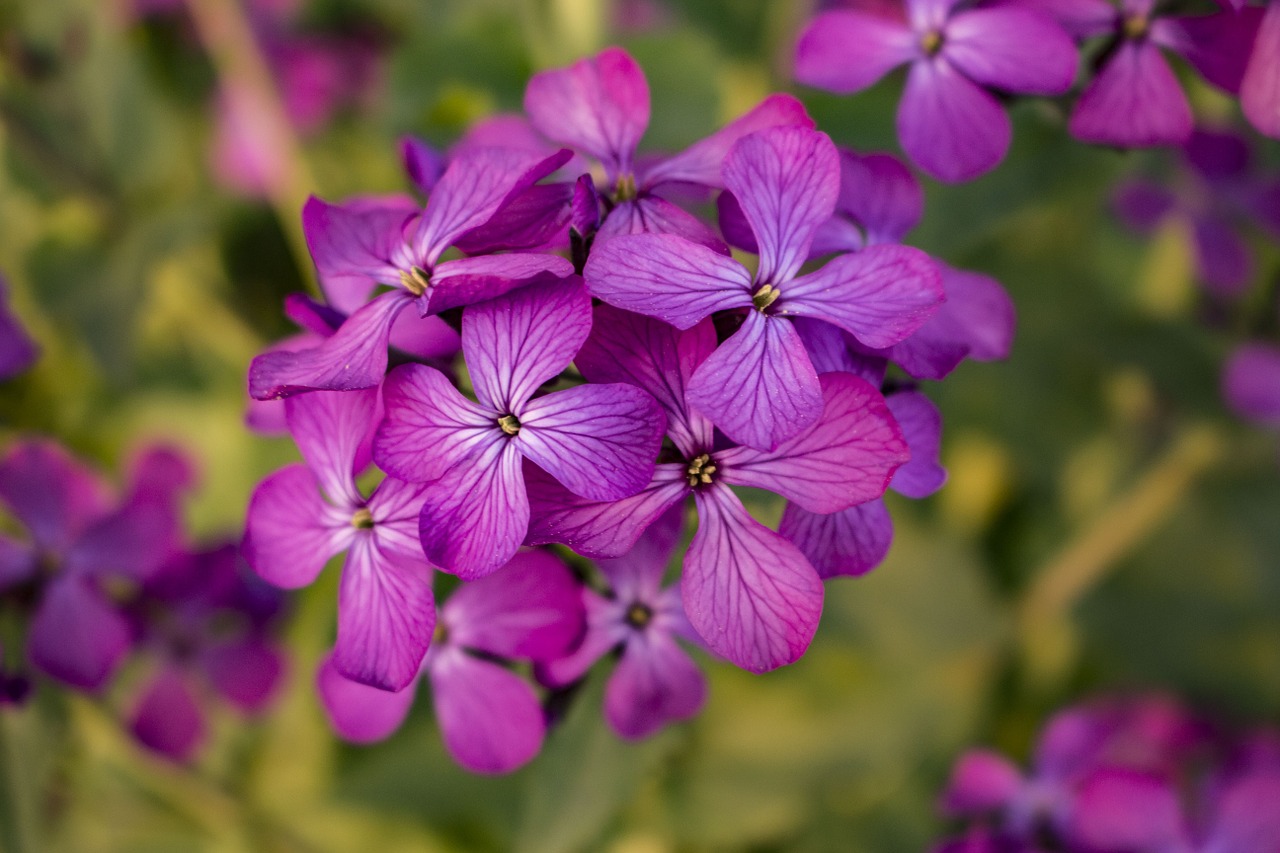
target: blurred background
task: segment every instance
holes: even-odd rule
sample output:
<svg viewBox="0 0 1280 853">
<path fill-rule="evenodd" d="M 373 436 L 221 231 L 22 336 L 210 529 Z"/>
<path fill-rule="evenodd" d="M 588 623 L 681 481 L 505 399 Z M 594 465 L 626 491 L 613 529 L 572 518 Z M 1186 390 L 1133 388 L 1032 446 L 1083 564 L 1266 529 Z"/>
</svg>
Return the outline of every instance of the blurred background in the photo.
<svg viewBox="0 0 1280 853">
<path fill-rule="evenodd" d="M 922 503 L 888 496 L 898 535 L 888 562 L 867 577 L 831 581 L 822 627 L 806 658 L 761 677 L 709 662 L 711 700 L 701 717 L 636 746 L 619 742 L 603 724 L 597 684 L 587 689 L 531 765 L 508 778 L 471 777 L 448 761 L 423 701 L 406 727 L 383 745 L 354 749 L 333 739 L 311 689 L 314 664 L 331 637 L 336 572 L 302 593 L 288 628 L 291 675 L 276 707 L 256 721 L 218 718 L 213 745 L 192 766 L 171 765 L 135 744 L 119 721 L 131 674 L 96 701 L 45 687 L 22 709 L 0 708 L 10 819 L 23 821 L 32 850 L 391 850 L 420 851 L 921 850 L 944 829 L 934 806 L 953 759 L 967 744 L 990 743 L 1023 757 L 1049 710 L 1095 691 L 1170 691 L 1228 721 L 1280 723 L 1280 457 L 1277 436 L 1234 421 L 1218 393 L 1221 364 L 1238 341 L 1276 332 L 1277 245 L 1247 231 L 1259 262 L 1246 288 L 1227 299 L 1199 286 L 1186 219 L 1171 216 L 1145 236 L 1126 229 L 1111 211 L 1116 185 L 1137 174 L 1176 185 L 1180 161 L 1171 152 L 1123 153 L 1086 147 L 1068 138 L 1056 103 L 1016 103 L 1011 156 L 994 173 L 962 186 L 926 182 L 926 218 L 908 240 L 954 265 L 994 275 L 1011 292 L 1020 316 L 1013 356 L 1006 364 L 967 364 L 925 391 L 942 407 L 948 487 Z M 617 43 L 646 68 L 654 104 L 645 150 L 681 149 L 778 89 L 800 94 L 823 131 L 854 149 L 897 151 L 893 120 L 901 76 L 847 99 L 789 84 L 791 45 L 812 4 L 747 0 L 10 0 L 0 4 L 0 270 L 10 282 L 12 306 L 44 352 L 33 371 L 0 386 L 1 437 L 47 433 L 110 471 L 132 447 L 159 438 L 189 449 L 203 469 L 189 521 L 197 536 L 238 535 L 249 493 L 263 476 L 296 456 L 289 440 L 257 438 L 243 428 L 246 364 L 267 343 L 291 332 L 280 302 L 313 281 L 297 213 L 309 192 L 328 199 L 405 189 L 395 144 L 407 132 L 445 147 L 481 116 L 519 109 L 528 76 Z M 1204 88 L 1192 90 L 1198 112 L 1230 127 L 1234 106 Z M 776 522 L 780 506 L 755 504 L 763 519 Z M 1276 142 L 1256 153 L 1275 167 Z"/>
</svg>

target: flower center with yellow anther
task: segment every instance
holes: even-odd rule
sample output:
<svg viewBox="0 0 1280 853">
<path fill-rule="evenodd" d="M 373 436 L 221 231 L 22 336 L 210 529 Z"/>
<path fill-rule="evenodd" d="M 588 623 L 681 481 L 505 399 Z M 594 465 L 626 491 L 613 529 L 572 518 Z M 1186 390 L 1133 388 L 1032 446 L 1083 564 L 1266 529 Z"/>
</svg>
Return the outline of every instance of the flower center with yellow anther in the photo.
<svg viewBox="0 0 1280 853">
<path fill-rule="evenodd" d="M 1138 40 L 1143 38 L 1147 35 L 1150 24 L 1149 19 L 1144 15 L 1136 14 L 1125 18 L 1123 25 L 1123 32 L 1127 39 L 1134 40 Z"/>
<path fill-rule="evenodd" d="M 521 425 L 518 419 L 512 414 L 507 414 L 498 418 L 497 422 L 501 430 L 508 436 L 514 436 L 518 434 Z"/>
<path fill-rule="evenodd" d="M 616 201 L 621 202 L 634 200 L 638 194 L 637 184 L 633 175 L 628 174 L 618 178 L 615 188 L 614 194 Z"/>
<path fill-rule="evenodd" d="M 414 264 L 408 271 L 401 271 L 400 280 L 405 289 L 415 296 L 421 296 L 430 286 L 430 274 L 424 269 Z"/>
<path fill-rule="evenodd" d="M 754 293 L 752 297 L 753 304 L 758 310 L 763 311 L 775 302 L 780 297 L 780 291 L 771 284 L 766 284 Z"/>
<path fill-rule="evenodd" d="M 717 468 L 714 462 L 708 454 L 704 453 L 699 455 L 689 462 L 686 472 L 686 477 L 690 486 L 695 487 L 699 485 L 708 485 L 712 483 L 712 475 L 716 472 Z"/>
<path fill-rule="evenodd" d="M 438 620 L 435 626 L 431 642 L 432 645 L 438 645 L 447 642 L 449 633 L 448 628 L 443 620 Z"/>
<path fill-rule="evenodd" d="M 634 628 L 643 628 L 649 624 L 653 616 L 653 611 L 647 605 L 637 602 L 630 605 L 626 612 L 625 618 L 627 623 Z"/>
<path fill-rule="evenodd" d="M 934 56 L 939 52 L 943 44 L 943 36 L 941 32 L 934 30 L 930 30 L 921 37 L 920 44 L 922 50 L 926 56 Z"/>
<path fill-rule="evenodd" d="M 351 519 L 351 525 L 358 529 L 370 529 L 374 527 L 375 523 L 371 511 L 365 507 L 361 507 L 355 511 Z"/>
</svg>

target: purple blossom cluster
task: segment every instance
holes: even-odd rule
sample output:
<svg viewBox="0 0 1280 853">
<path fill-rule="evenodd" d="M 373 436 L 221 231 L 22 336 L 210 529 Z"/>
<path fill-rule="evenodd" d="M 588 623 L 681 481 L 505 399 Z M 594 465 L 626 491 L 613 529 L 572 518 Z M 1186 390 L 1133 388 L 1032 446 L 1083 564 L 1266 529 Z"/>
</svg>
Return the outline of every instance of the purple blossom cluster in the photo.
<svg viewBox="0 0 1280 853">
<path fill-rule="evenodd" d="M 1102 699 L 1060 711 L 1045 724 L 1027 772 L 996 751 L 973 749 L 958 759 L 940 804 L 946 814 L 969 824 L 961 834 L 933 848 L 939 853 L 1031 853 L 1054 850 L 1070 853 L 1272 853 L 1280 847 L 1280 734 L 1270 729 L 1234 737 L 1165 697 Z"/>
<path fill-rule="evenodd" d="M 1006 156 L 1012 129 L 1001 100 L 1011 96 L 1063 96 L 1078 88 L 1067 126 L 1072 135 L 1086 142 L 1126 148 L 1186 143 L 1193 131 L 1192 109 L 1168 58 L 1176 55 L 1208 83 L 1240 99 L 1246 117 L 1263 133 L 1280 137 L 1280 8 L 1247 6 L 1240 0 L 1206 13 L 1184 14 L 1152 0 L 888 0 L 847 0 L 820 14 L 805 29 L 796 45 L 795 76 L 802 83 L 846 95 L 868 88 L 898 66 L 909 67 L 896 122 L 903 150 L 923 171 L 943 181 L 966 181 L 992 169 Z M 1076 84 L 1082 55 L 1086 59 L 1084 81 Z"/>
<path fill-rule="evenodd" d="M 294 297 L 285 308 L 305 332 L 257 357 L 250 368 L 251 424 L 290 433 L 304 458 L 260 484 L 249 508 L 244 554 L 262 577 L 285 588 L 308 585 L 332 557 L 344 552 L 335 647 L 318 676 L 322 697 L 337 731 L 358 742 L 387 736 L 403 719 L 420 676 L 426 675 L 444 741 L 460 764 L 480 772 L 510 771 L 536 754 L 546 726 L 539 695 L 575 684 L 604 656 L 618 659 L 606 690 L 606 719 L 623 737 L 641 737 L 698 711 L 706 691 L 702 676 L 678 639 L 758 673 L 798 660 L 814 637 L 822 610 L 824 578 L 865 573 L 883 559 L 893 532 L 881 497 L 889 486 L 913 498 L 931 494 L 946 478 L 937 461 L 941 418 L 915 381 L 942 379 L 964 359 L 1002 359 L 1010 346 L 1014 314 L 1002 287 L 986 276 L 955 270 L 900 242 L 921 216 L 922 193 L 909 172 L 892 157 L 839 150 L 789 95 L 774 95 L 716 133 L 669 157 L 638 153 L 651 107 L 644 73 L 625 51 L 615 49 L 532 78 L 525 94 L 525 116 L 498 116 L 478 126 L 444 156 L 411 139 L 401 146 L 406 170 L 419 194 L 307 202 L 302 218 L 326 303 Z M 770 491 L 788 502 L 777 531 L 752 517 L 736 487 Z M 459 579 L 439 604 L 438 571 Z"/>
</svg>

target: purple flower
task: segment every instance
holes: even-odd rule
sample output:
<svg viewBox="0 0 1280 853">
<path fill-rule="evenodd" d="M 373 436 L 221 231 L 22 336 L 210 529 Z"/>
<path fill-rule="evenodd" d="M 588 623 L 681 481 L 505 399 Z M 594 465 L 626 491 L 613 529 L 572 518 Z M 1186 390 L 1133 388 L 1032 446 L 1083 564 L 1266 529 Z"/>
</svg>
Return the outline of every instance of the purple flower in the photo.
<svg viewBox="0 0 1280 853">
<path fill-rule="evenodd" d="M 533 126 L 546 137 L 569 146 L 602 163 L 605 182 L 602 192 L 607 214 L 599 227 L 600 239 L 622 234 L 649 232 L 677 234 L 721 253 L 725 246 L 706 225 L 657 193 L 659 189 L 678 184 L 721 187 L 721 164 L 729 147 L 746 134 L 772 126 L 814 127 L 802 104 L 788 95 L 772 95 L 747 114 L 676 155 L 646 163 L 639 162 L 636 151 L 649 122 L 650 106 L 648 85 L 641 68 L 624 50 L 614 47 L 567 67 L 535 74 L 526 88 L 525 109 Z"/>
<path fill-rule="evenodd" d="M 0 275 L 0 382 L 24 372 L 34 363 L 39 353 L 38 349 L 16 318 L 9 312 L 7 283 Z"/>
<path fill-rule="evenodd" d="M 558 377 L 577 353 L 591 328 L 591 305 L 580 278 L 572 277 L 556 283 L 525 288 L 468 309 L 463 316 L 463 351 L 478 402 L 465 399 L 437 369 L 412 364 L 393 370 L 385 385 L 386 416 L 373 448 L 379 465 L 394 476 L 427 484 L 420 520 L 422 548 L 433 563 L 468 580 L 482 577 L 510 560 L 525 537 L 530 512 L 521 465 L 524 458 L 548 472 L 574 494 L 593 500 L 614 500 L 638 493 L 651 479 L 664 425 L 661 409 L 645 392 L 626 384 L 582 385 L 534 397 L 541 385 Z"/>
<path fill-rule="evenodd" d="M 673 461 L 660 462 L 647 489 L 616 503 L 585 500 L 569 493 L 548 477 L 529 472 L 533 512 L 528 540 L 535 543 L 562 542 L 588 557 L 617 557 L 628 552 L 651 523 L 692 494 L 700 522 L 684 560 L 681 597 L 690 622 L 710 649 L 746 669 L 762 672 L 799 659 L 813 637 L 821 611 L 823 588 L 819 576 L 795 545 L 753 519 L 730 487 L 735 485 L 772 490 L 814 512 L 832 512 L 881 496 L 894 470 L 907 460 L 906 446 L 879 393 L 866 382 L 849 374 L 825 374 L 819 379 L 825 405 L 817 422 L 770 452 L 715 444 L 712 424 L 689 404 L 690 380 L 715 350 L 715 332 L 709 320 L 681 333 L 662 322 L 599 305 L 592 335 L 578 357 L 578 367 L 590 381 L 625 381 L 650 391 L 668 413 L 668 434 L 676 451 Z"/>
<path fill-rule="evenodd" d="M 1247 119 L 1261 132 L 1273 138 L 1280 138 L 1280 4 L 1273 0 L 1268 4 L 1258 30 L 1252 54 L 1240 87 L 1241 106 Z"/>
<path fill-rule="evenodd" d="M 934 263 L 919 250 L 883 244 L 836 257 L 813 273 L 798 275 L 818 228 L 832 217 L 840 184 L 839 160 L 834 146 L 826 135 L 803 128 L 773 128 L 743 137 L 730 152 L 724 163 L 724 183 L 737 199 L 759 245 L 760 263 L 754 275 L 739 263 L 675 235 L 649 234 L 619 236 L 596 247 L 584 271 L 591 293 L 612 305 L 650 315 L 686 330 L 716 311 L 745 311 L 742 326 L 708 357 L 688 384 L 688 401 L 736 442 L 760 449 L 772 449 L 814 423 L 823 411 L 823 399 L 816 372 L 793 325 L 792 317 L 814 318 L 840 327 L 868 346 L 880 348 L 899 343 L 922 325 L 944 299 Z"/>
<path fill-rule="evenodd" d="M 1076 74 L 1076 51 L 1067 33 L 1048 15 L 1022 4 L 970 5 L 949 0 L 905 0 L 905 15 L 893 17 L 856 10 L 836 10 L 821 14 L 807 26 L 797 45 L 795 71 L 798 81 L 845 95 L 870 87 L 898 65 L 911 65 L 897 117 L 898 134 L 905 152 L 921 169 L 941 180 L 953 182 L 971 179 L 995 167 L 1005 157 L 1011 138 L 1010 121 L 994 92 L 1055 95 L 1068 91 Z"/>
<path fill-rule="evenodd" d="M 606 685 L 605 714 L 610 725 L 622 738 L 637 739 L 648 737 L 667 723 L 694 717 L 706 699 L 706 680 L 692 659 L 675 642 L 678 637 L 694 642 L 698 639 L 685 615 L 678 585 L 662 587 L 663 574 L 680 537 L 682 510 L 675 506 L 647 529 L 634 548 L 622 557 L 597 561 L 610 587 L 603 595 L 584 587 L 582 593 L 587 619 L 586 633 L 577 649 L 566 657 L 549 662 L 539 670 L 540 679 L 554 686 L 566 685 L 583 677 L 594 663 L 611 652 L 618 651 L 618 662 Z"/>
<path fill-rule="evenodd" d="M 1272 427 L 1280 427 L 1280 347 L 1268 344 L 1252 343 L 1240 347 L 1227 363 L 1223 380 L 1223 394 L 1228 403 L 1241 417 Z"/>
<path fill-rule="evenodd" d="M 437 636 L 421 668 L 430 685 L 435 712 L 446 747 L 460 765 L 477 773 L 506 773 L 531 760 L 540 750 L 546 723 L 534 688 L 502 663 L 515 660 L 548 661 L 563 655 L 582 634 L 583 616 L 577 582 L 562 562 L 545 551 L 519 552 L 507 565 L 485 578 L 460 586 L 440 608 Z M 342 737 L 361 744 L 384 739 L 398 729 L 411 707 L 416 690 L 412 685 L 398 692 L 377 691 L 344 678 L 329 658 L 318 673 L 318 689 L 331 722 Z"/>
<path fill-rule="evenodd" d="M 354 310 L 334 335 L 316 348 L 295 352 L 270 352 L 256 358 L 250 368 L 250 391 L 256 399 L 267 399 L 312 389 L 348 390 L 373 387 L 381 382 L 387 366 L 387 342 L 394 323 L 406 306 L 415 305 L 421 318 L 491 298 L 545 275 L 563 276 L 572 273 L 572 265 L 561 257 L 539 254 L 512 254 L 441 261 L 442 253 L 469 231 L 487 222 L 506 202 L 554 170 L 570 156 L 566 150 L 551 158 L 510 149 L 473 149 L 454 159 L 436 185 L 423 211 L 409 200 L 360 200 L 341 207 L 312 198 L 302 211 L 307 240 L 330 301 L 341 310 Z M 380 284 L 395 288 L 357 307 Z"/>
<path fill-rule="evenodd" d="M 355 479 L 369 464 L 369 443 L 380 416 L 378 388 L 351 392 L 315 392 L 288 399 L 285 410 L 289 429 L 307 464 L 283 468 L 259 484 L 250 501 L 243 549 L 246 559 L 263 579 L 282 588 L 298 588 L 312 583 L 330 558 L 346 550 L 338 603 L 338 630 L 334 663 L 346 677 L 385 690 L 399 690 L 413 680 L 431 639 L 435 618 L 431 568 L 417 545 L 416 522 L 424 489 L 388 476 L 365 499 Z"/>
</svg>

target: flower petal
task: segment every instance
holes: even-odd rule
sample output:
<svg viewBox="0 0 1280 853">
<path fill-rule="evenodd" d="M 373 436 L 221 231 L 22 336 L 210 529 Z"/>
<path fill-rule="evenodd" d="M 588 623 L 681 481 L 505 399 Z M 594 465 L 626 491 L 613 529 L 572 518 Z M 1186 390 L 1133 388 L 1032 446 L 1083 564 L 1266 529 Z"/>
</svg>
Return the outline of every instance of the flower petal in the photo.
<svg viewBox="0 0 1280 853">
<path fill-rule="evenodd" d="M 274 697 L 283 680 L 285 665 L 284 656 L 260 636 L 250 636 L 242 639 L 221 643 L 209 648 L 202 658 L 202 663 L 211 682 L 220 695 L 245 713 L 261 711 Z"/>
<path fill-rule="evenodd" d="M 707 690 L 706 679 L 689 655 L 678 646 L 672 637 L 656 630 L 635 634 L 625 647 L 618 664 L 607 683 L 605 699 L 605 715 L 611 727 L 622 737 L 633 740 L 648 737 L 668 723 L 689 718 L 697 714 L 705 702 Z"/>
<path fill-rule="evenodd" d="M 1089 142 L 1127 147 L 1137 147 L 1183 143 L 1189 138 L 1193 127 L 1190 107 L 1177 79 L 1154 43 L 1124 41 L 1096 75 L 1077 101 L 1069 122 L 1069 130 L 1076 138 Z"/>
<path fill-rule="evenodd" d="M 803 127 L 776 127 L 750 134 L 735 144 L 723 164 L 724 185 L 734 196 L 750 224 L 759 248 L 760 263 L 755 282 L 778 284 L 790 280 L 807 258 L 811 242 L 818 227 L 832 216 L 840 186 L 840 163 L 835 146 L 825 134 Z"/>
<path fill-rule="evenodd" d="M 621 600 L 638 600 L 653 604 L 661 595 L 661 583 L 672 556 L 681 538 L 684 516 L 683 507 L 675 505 L 668 509 L 650 525 L 632 548 L 618 558 L 598 559 L 597 563 L 617 598 Z"/>
<path fill-rule="evenodd" d="M 531 760 L 540 750 L 545 729 L 542 712 L 532 688 L 517 675 L 494 663 L 475 658 L 456 648 L 447 648 L 433 658 L 428 670 L 437 718 L 446 747 L 456 761 L 471 772 L 493 774 L 510 772 Z"/>
<path fill-rule="evenodd" d="M 948 815 L 970 815 L 996 811 L 1008 805 L 1022 785 L 1021 773 L 1011 761 L 1001 754 L 986 749 L 971 749 L 961 756 L 955 765 L 943 796 L 942 807 Z"/>
<path fill-rule="evenodd" d="M 1280 348 L 1271 345 L 1254 343 L 1241 346 L 1228 362 L 1224 375 L 1223 393 L 1229 405 L 1242 417 L 1266 424 L 1280 425 Z"/>
<path fill-rule="evenodd" d="M 911 68 L 897 114 L 898 135 L 904 150 L 913 162 L 929 175 L 946 182 L 960 182 L 969 180 L 997 166 L 1007 153 L 1012 133 L 1010 121 L 1003 108 L 993 95 L 970 80 L 942 57 L 916 63 Z"/>
<path fill-rule="evenodd" d="M 401 365 L 390 372 L 383 386 L 384 418 L 378 428 L 373 443 L 373 457 L 378 466 L 396 478 L 411 482 L 430 482 L 438 479 L 454 466 L 475 453 L 480 445 L 498 433 L 495 412 L 487 412 L 461 395 L 441 372 L 425 365 Z"/>
<path fill-rule="evenodd" d="M 614 237 L 599 243 L 594 247 L 583 271 L 590 294 L 616 307 L 655 317 L 682 329 L 688 329 L 715 311 L 750 305 L 751 276 L 741 264 L 710 249 L 674 235 L 652 234 L 635 234 Z"/>
<path fill-rule="evenodd" d="M 524 99 L 525 110 L 535 128 L 547 137 L 580 150 L 600 160 L 605 166 L 610 178 L 616 178 L 632 171 L 634 153 L 649 122 L 650 102 L 648 86 L 641 68 L 623 49 L 611 47 L 590 58 L 583 59 L 566 68 L 548 70 L 535 75 L 528 83 Z"/>
<path fill-rule="evenodd" d="M 883 500 L 875 500 L 831 514 L 812 513 L 790 503 L 784 511 L 778 532 L 797 546 L 823 579 L 841 576 L 860 576 L 872 570 L 884 560 L 891 545 L 893 534 L 892 520 Z"/>
<path fill-rule="evenodd" d="M 354 534 L 349 518 L 323 502 L 315 476 L 304 465 L 291 465 L 269 476 L 254 491 L 248 506 L 243 553 L 250 565 L 265 581 L 284 588 L 297 588 L 311 584 L 319 574 L 327 561 L 350 543 Z"/>
<path fill-rule="evenodd" d="M 192 758 L 204 740 L 205 730 L 203 714 L 183 673 L 172 666 L 167 665 L 157 673 L 143 693 L 131 716 L 130 729 L 143 745 L 176 761 L 183 762 Z"/>
<path fill-rule="evenodd" d="M 17 519 L 29 529 L 38 549 L 59 553 L 65 551 L 84 529 L 107 513 L 110 492 L 97 474 L 85 466 L 52 441 L 39 440 L 16 443 L 0 462 L 0 498 Z"/>
<path fill-rule="evenodd" d="M 734 442 L 761 449 L 772 449 L 817 421 L 822 412 L 822 393 L 818 378 L 799 337 L 789 320 L 752 310 L 747 315 L 742 327 L 725 341 L 697 370 L 688 385 L 688 403 L 702 412 Z"/>
<path fill-rule="evenodd" d="M 449 309 L 481 303 L 527 285 L 532 285 L 541 290 L 544 279 L 560 279 L 573 273 L 573 265 L 567 260 L 556 255 L 533 253 L 513 253 L 458 259 L 441 263 L 433 272 L 430 285 L 424 297 L 427 313 L 437 314 Z"/>
<path fill-rule="evenodd" d="M 515 414 L 542 384 L 559 375 L 569 364 L 589 334 L 591 323 L 591 302 L 580 278 L 570 277 L 553 283 L 526 288 L 469 308 L 464 314 L 462 324 L 463 351 L 474 388 L 480 401 L 503 414 Z"/>
<path fill-rule="evenodd" d="M 128 621 L 86 580 L 73 576 L 59 578 L 48 585 L 30 624 L 27 651 L 32 664 L 50 676 L 79 689 L 94 691 L 103 686 L 122 660 L 132 640 Z"/>
<path fill-rule="evenodd" d="M 840 255 L 815 272 L 801 277 L 784 287 L 778 303 L 781 314 L 814 318 L 839 326 L 867 346 L 878 349 L 893 345 L 919 329 L 938 309 L 945 297 L 938 267 L 928 255 L 914 248 L 895 245 L 877 245 L 854 254 Z"/>
<path fill-rule="evenodd" d="M 894 68 L 910 61 L 918 55 L 917 40 L 912 30 L 905 23 L 864 12 L 849 10 L 829 11 L 816 17 L 809 23 L 801 36 L 796 49 L 795 76 L 799 82 L 839 94 L 850 94 L 869 87 Z"/>
<path fill-rule="evenodd" d="M 953 15 L 947 23 L 941 55 L 972 80 L 984 86 L 1015 93 L 1057 95 L 1067 92 L 1074 81 L 1078 60 L 1076 48 L 1070 36 L 1051 16 L 1035 9 L 999 6 L 964 10 Z"/>
<path fill-rule="evenodd" d="M 1072 805 L 1068 831 L 1071 843 L 1083 849 L 1128 850 L 1172 849 L 1185 833 L 1177 791 L 1164 779 L 1142 772 L 1106 767 L 1096 771 L 1080 784 Z"/>
<path fill-rule="evenodd" d="M 318 391 L 287 398 L 285 402 L 288 428 L 303 457 L 328 497 L 336 503 L 354 507 L 363 502 L 354 479 L 369 465 L 373 434 L 382 416 L 381 398 L 378 387 L 365 389 L 340 392 Z"/>
<path fill-rule="evenodd" d="M 31 579 L 38 573 L 40 564 L 35 547 L 0 534 L 0 593 Z"/>
<path fill-rule="evenodd" d="M 366 302 L 370 293 L 377 284 L 400 286 L 400 273 L 419 261 L 409 256 L 404 237 L 405 226 L 420 210 L 413 200 L 403 196 L 369 199 L 346 205 L 333 205 L 313 196 L 305 203 L 302 214 L 304 234 L 317 270 L 317 274 L 329 304 L 342 313 L 352 313 Z"/>
<path fill-rule="evenodd" d="M 840 150 L 841 188 L 837 203 L 837 215 L 844 214 L 851 217 L 861 225 L 869 244 L 897 242 L 919 222 L 923 214 L 924 196 L 918 180 L 900 160 L 888 154 L 859 155 L 849 150 Z"/>
<path fill-rule="evenodd" d="M 1262 8 L 1250 7 L 1238 10 L 1221 10 L 1205 15 L 1167 15 L 1158 17 L 1152 22 L 1149 34 L 1150 41 L 1177 52 L 1209 82 L 1230 94 L 1238 94 L 1250 60 L 1250 49 L 1254 44 L 1264 12 Z"/>
<path fill-rule="evenodd" d="M 429 196 L 446 168 L 446 157 L 422 140 L 411 136 L 403 136 L 399 144 L 402 164 L 408 177 L 424 196 Z"/>
<path fill-rule="evenodd" d="M 343 677 L 337 669 L 331 655 L 323 661 L 317 673 L 317 688 L 325 711 L 333 728 L 343 739 L 355 743 L 373 743 L 387 738 L 399 728 L 408 714 L 416 694 L 416 683 L 396 692 L 377 689 Z"/>
<path fill-rule="evenodd" d="M 904 391 L 890 394 L 886 399 L 889 410 L 900 427 L 910 451 L 910 458 L 894 473 L 890 486 L 899 493 L 912 498 L 924 498 L 936 492 L 946 482 L 947 472 L 939 463 L 942 420 L 940 410 L 926 397 L 917 391 Z"/>
<path fill-rule="evenodd" d="M 826 373 L 819 377 L 825 406 L 817 423 L 768 452 L 740 446 L 714 455 L 720 469 L 716 476 L 726 484 L 772 490 L 810 511 L 828 513 L 881 497 L 894 473 L 910 456 L 901 431 L 879 391 L 862 379 L 847 373 Z"/>
<path fill-rule="evenodd" d="M 816 631 L 822 609 L 823 585 L 813 568 L 795 546 L 752 519 L 736 496 L 727 488 L 716 486 L 696 492 L 700 523 L 686 556 L 682 584 L 683 598 L 689 621 L 711 650 L 750 672 L 764 672 L 794 661 L 803 655 Z"/>
<path fill-rule="evenodd" d="M 431 582 L 432 569 L 421 556 L 378 548 L 374 537 L 366 532 L 352 544 L 342 574 L 338 605 L 338 627 L 333 659 L 335 667 L 346 678 L 384 690 L 401 691 L 415 679 L 435 629 L 436 614 Z"/>
<path fill-rule="evenodd" d="M 1262 133 L 1274 138 L 1280 138 L 1280 4 L 1269 3 L 1257 33 L 1253 51 L 1240 88 L 1240 102 L 1246 118 Z"/>
<path fill-rule="evenodd" d="M 622 235 L 647 233 L 675 235 L 707 248 L 721 255 L 729 255 L 728 248 L 715 231 L 698 218 L 671 202 L 653 194 L 644 194 L 634 200 L 620 202 L 609 212 L 597 231 L 597 242 L 602 243 Z"/>
<path fill-rule="evenodd" d="M 554 241 L 563 241 L 565 228 L 569 221 L 574 184 L 566 182 L 533 185 L 514 197 L 485 224 L 466 233 L 455 241 L 459 249 L 468 254 L 479 254 L 503 250 L 514 251 L 538 249 Z"/>
</svg>

